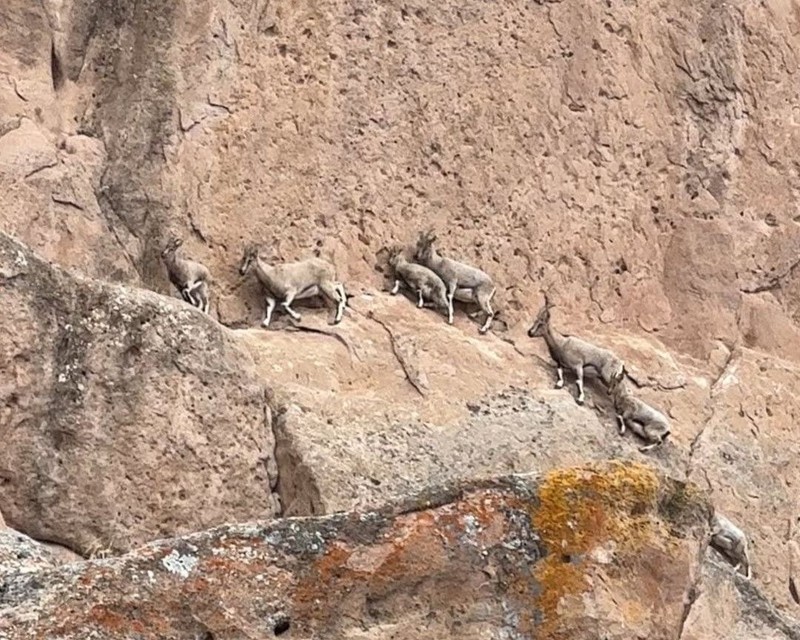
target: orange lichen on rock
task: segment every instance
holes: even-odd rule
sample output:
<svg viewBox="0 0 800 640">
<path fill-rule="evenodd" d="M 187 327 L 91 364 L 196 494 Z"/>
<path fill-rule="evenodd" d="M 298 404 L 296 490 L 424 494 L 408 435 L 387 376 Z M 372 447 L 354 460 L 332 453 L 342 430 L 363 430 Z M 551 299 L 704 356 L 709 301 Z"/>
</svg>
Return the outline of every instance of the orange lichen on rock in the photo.
<svg viewBox="0 0 800 640">
<path fill-rule="evenodd" d="M 560 615 L 562 600 L 579 597 L 590 588 L 588 573 L 595 564 L 589 556 L 593 551 L 604 550 L 605 555 L 614 558 L 636 552 L 647 546 L 663 546 L 667 538 L 657 517 L 660 485 L 659 478 L 651 468 L 634 464 L 613 464 L 606 467 L 576 468 L 554 471 L 544 477 L 539 488 L 539 501 L 531 513 L 533 524 L 540 536 L 546 555 L 535 567 L 534 575 L 541 589 L 532 602 L 539 618 L 537 638 L 566 638 L 569 634 L 569 621 Z"/>
<path fill-rule="evenodd" d="M 532 515 L 532 520 L 549 551 L 573 555 L 587 552 L 597 543 L 611 539 L 621 544 L 636 545 L 646 539 L 653 524 L 652 518 L 658 498 L 659 481 L 654 471 L 649 466 L 613 464 L 606 470 L 591 468 L 575 468 L 554 471 L 545 476 L 540 487 L 539 504 Z"/>
</svg>

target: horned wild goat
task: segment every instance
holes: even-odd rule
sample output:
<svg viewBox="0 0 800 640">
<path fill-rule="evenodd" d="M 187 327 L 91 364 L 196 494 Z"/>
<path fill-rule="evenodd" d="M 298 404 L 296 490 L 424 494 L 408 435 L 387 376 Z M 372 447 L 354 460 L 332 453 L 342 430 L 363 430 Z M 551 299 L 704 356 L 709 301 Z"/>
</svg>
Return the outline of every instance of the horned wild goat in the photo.
<svg viewBox="0 0 800 640">
<path fill-rule="evenodd" d="M 325 260 L 314 257 L 299 261 L 272 266 L 260 258 L 258 245 L 250 245 L 245 249 L 239 271 L 243 277 L 252 269 L 264 290 L 266 299 L 266 311 L 261 325 L 268 327 L 278 301 L 286 312 L 296 321 L 301 320 L 301 315 L 292 309 L 291 305 L 294 300 L 305 299 L 320 295 L 337 305 L 334 324 L 341 321 L 346 306 L 347 298 L 344 286 L 336 280 L 335 266 Z"/>
<path fill-rule="evenodd" d="M 209 300 L 209 285 L 211 278 L 209 270 L 201 263 L 177 256 L 177 250 L 182 244 L 182 240 L 174 236 L 169 239 L 161 253 L 162 259 L 167 269 L 169 280 L 178 290 L 185 301 L 198 308 L 205 313 L 208 313 L 210 305 Z"/>
<path fill-rule="evenodd" d="M 457 299 L 465 299 L 477 303 L 480 308 L 486 315 L 486 320 L 480 328 L 480 333 L 485 333 L 490 329 L 495 313 L 492 308 L 491 301 L 496 292 L 496 288 L 488 274 L 479 269 L 443 256 L 436 251 L 434 244 L 438 238 L 430 232 L 422 232 L 416 244 L 414 256 L 415 260 L 438 275 L 445 284 L 447 301 L 448 323 L 453 324 L 453 301 L 458 291 L 459 295 Z M 472 298 L 466 298 L 465 293 L 470 293 Z"/>
<path fill-rule="evenodd" d="M 590 369 L 597 373 L 607 386 L 618 372 L 623 369 L 623 362 L 608 350 L 598 347 L 578 338 L 561 334 L 550 325 L 550 310 L 553 306 L 545 294 L 545 305 L 541 308 L 528 332 L 528 337 L 544 337 L 549 352 L 557 367 L 557 377 L 556 388 L 562 388 L 564 384 L 564 368 L 574 372 L 577 378 L 577 385 L 579 393 L 577 399 L 578 404 L 583 404 L 585 399 L 584 388 L 584 369 Z"/>
<path fill-rule="evenodd" d="M 620 434 L 624 434 L 627 427 L 649 444 L 640 447 L 640 451 L 644 452 L 662 444 L 670 434 L 669 422 L 665 415 L 640 399 L 634 396 L 625 380 L 625 371 L 624 367 L 612 379 L 608 390 L 613 402 L 620 429 Z"/>
<path fill-rule="evenodd" d="M 715 513 L 712 520 L 711 545 L 730 561 L 734 564 L 734 571 L 737 572 L 742 566 L 745 570 L 745 578 L 751 579 L 751 566 L 748 553 L 748 545 L 747 538 L 743 531 L 723 515 Z"/>
<path fill-rule="evenodd" d="M 397 295 L 402 281 L 418 295 L 418 309 L 426 305 L 425 300 L 429 301 L 430 305 L 444 310 L 448 309 L 445 284 L 438 275 L 426 267 L 409 261 L 404 247 L 395 246 L 390 251 L 389 264 L 393 271 L 395 281 L 390 295 Z"/>
</svg>

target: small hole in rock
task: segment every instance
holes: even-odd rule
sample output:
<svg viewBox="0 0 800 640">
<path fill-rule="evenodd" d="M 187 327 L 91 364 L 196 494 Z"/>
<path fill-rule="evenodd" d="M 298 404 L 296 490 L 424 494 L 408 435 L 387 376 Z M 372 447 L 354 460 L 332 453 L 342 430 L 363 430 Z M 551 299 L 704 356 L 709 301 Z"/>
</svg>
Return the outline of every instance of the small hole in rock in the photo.
<svg viewBox="0 0 800 640">
<path fill-rule="evenodd" d="M 286 617 L 280 617 L 275 623 L 273 630 L 275 636 L 279 636 L 289 631 L 290 627 L 290 620 Z"/>
</svg>

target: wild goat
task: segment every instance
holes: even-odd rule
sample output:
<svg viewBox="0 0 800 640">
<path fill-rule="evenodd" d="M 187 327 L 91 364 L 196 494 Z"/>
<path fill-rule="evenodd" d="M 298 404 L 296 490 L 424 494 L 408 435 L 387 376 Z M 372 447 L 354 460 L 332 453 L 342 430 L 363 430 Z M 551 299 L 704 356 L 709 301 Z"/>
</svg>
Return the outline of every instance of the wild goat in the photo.
<svg viewBox="0 0 800 640">
<path fill-rule="evenodd" d="M 185 301 L 207 313 L 209 309 L 209 283 L 211 279 L 209 270 L 202 264 L 194 261 L 182 258 L 177 255 L 177 250 L 182 244 L 182 240 L 173 236 L 168 241 L 161 253 L 162 259 L 167 269 L 169 280 L 179 291 Z"/>
<path fill-rule="evenodd" d="M 547 345 L 549 353 L 557 365 L 557 371 L 558 379 L 555 388 L 562 388 L 564 384 L 564 368 L 569 369 L 576 374 L 579 393 L 577 400 L 578 404 L 583 404 L 585 398 L 584 391 L 584 368 L 590 368 L 599 374 L 604 383 L 608 386 L 614 376 L 623 369 L 623 362 L 611 352 L 574 337 L 563 335 L 550 326 L 550 310 L 553 306 L 545 295 L 545 304 L 539 312 L 528 332 L 528 337 L 543 337 Z"/>
<path fill-rule="evenodd" d="M 448 309 L 445 285 L 439 276 L 425 266 L 408 261 L 405 250 L 400 247 L 395 247 L 390 251 L 389 264 L 394 272 L 395 280 L 391 295 L 397 295 L 402 280 L 413 291 L 417 293 L 418 299 L 418 308 L 425 306 L 425 300 L 429 300 L 433 306 L 442 309 Z"/>
<path fill-rule="evenodd" d="M 296 300 L 321 295 L 337 305 L 334 324 L 340 322 L 346 305 L 347 297 L 343 285 L 336 281 L 335 267 L 325 260 L 318 258 L 310 258 L 301 261 L 272 266 L 263 261 L 259 256 L 259 247 L 252 245 L 245 250 L 239 270 L 242 276 L 246 275 L 251 268 L 255 268 L 255 274 L 265 291 L 266 299 L 266 310 L 262 325 L 268 327 L 278 300 L 285 311 L 295 320 L 299 321 L 302 317 L 289 306 Z"/>
<path fill-rule="evenodd" d="M 669 422 L 663 414 L 643 401 L 634 396 L 625 380 L 625 372 L 624 367 L 613 377 L 609 386 L 609 394 L 612 398 L 617 418 L 619 420 L 620 434 L 624 434 L 628 425 L 634 433 L 649 443 L 639 449 L 642 453 L 662 444 L 670 433 Z"/>
<path fill-rule="evenodd" d="M 458 291 L 461 294 L 471 293 L 471 298 L 466 299 L 477 303 L 480 308 L 486 315 L 486 320 L 480 328 L 480 333 L 486 333 L 491 326 L 495 313 L 492 308 L 491 301 L 497 289 L 491 279 L 486 273 L 476 268 L 440 255 L 433 246 L 437 237 L 430 232 L 422 232 L 419 237 L 415 249 L 415 260 L 438 275 L 445 284 L 447 301 L 448 323 L 453 324 L 453 300 Z M 458 295 L 459 299 L 465 299 L 465 295 Z"/>
<path fill-rule="evenodd" d="M 715 513 L 712 520 L 711 545 L 730 561 L 734 564 L 735 573 L 744 565 L 746 578 L 751 579 L 751 566 L 748 553 L 748 544 L 746 536 L 742 530 L 721 514 Z"/>
</svg>

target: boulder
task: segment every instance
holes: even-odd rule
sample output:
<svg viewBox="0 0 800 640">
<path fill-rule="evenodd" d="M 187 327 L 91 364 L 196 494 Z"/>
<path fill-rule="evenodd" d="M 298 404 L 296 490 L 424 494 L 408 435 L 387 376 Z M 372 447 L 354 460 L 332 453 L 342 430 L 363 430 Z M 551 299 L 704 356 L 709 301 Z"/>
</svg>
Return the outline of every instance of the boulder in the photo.
<svg viewBox="0 0 800 640">
<path fill-rule="evenodd" d="M 254 374 L 252 360 L 234 343 L 226 330 L 187 304 L 143 290 L 125 288 L 71 276 L 55 268 L 6 235 L 0 233 L 0 335 L 0 440 L 0 509 L 9 525 L 37 539 L 61 544 L 81 554 L 123 551 L 158 537 L 181 534 L 234 520 L 268 517 L 276 513 L 274 443 L 266 390 Z"/>
</svg>

